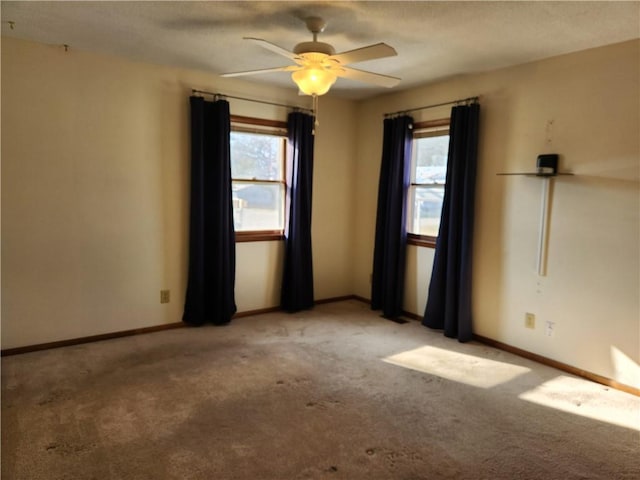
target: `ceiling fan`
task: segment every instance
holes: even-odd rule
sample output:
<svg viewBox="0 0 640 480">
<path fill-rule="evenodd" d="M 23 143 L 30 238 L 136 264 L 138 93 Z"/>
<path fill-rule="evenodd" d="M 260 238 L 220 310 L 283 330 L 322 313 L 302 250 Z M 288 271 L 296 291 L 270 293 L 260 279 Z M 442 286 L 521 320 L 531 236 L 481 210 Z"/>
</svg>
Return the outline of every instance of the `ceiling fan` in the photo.
<svg viewBox="0 0 640 480">
<path fill-rule="evenodd" d="M 299 43 L 295 46 L 292 52 L 263 39 L 248 37 L 243 38 L 253 42 L 264 48 L 288 58 L 293 61 L 296 65 L 222 74 L 223 77 L 232 77 L 284 71 L 282 72 L 292 72 L 292 78 L 303 94 L 318 96 L 326 94 L 338 77 L 346 78 L 389 88 L 398 84 L 399 78 L 361 70 L 349 67 L 346 65 L 397 55 L 395 49 L 384 43 L 379 43 L 341 53 L 336 54 L 333 46 L 317 40 L 318 34 L 324 31 L 327 24 L 321 17 L 309 17 L 304 20 L 308 29 L 313 35 L 313 41 Z"/>
</svg>

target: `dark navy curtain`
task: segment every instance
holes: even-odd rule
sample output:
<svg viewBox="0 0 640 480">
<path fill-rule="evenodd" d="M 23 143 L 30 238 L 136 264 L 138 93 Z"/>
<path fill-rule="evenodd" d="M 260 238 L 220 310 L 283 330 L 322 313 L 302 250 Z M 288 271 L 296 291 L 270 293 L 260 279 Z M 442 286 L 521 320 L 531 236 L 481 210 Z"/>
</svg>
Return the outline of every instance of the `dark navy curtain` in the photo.
<svg viewBox="0 0 640 480">
<path fill-rule="evenodd" d="M 288 213 L 285 229 L 285 253 L 281 295 L 281 309 L 291 312 L 312 308 L 314 304 L 313 271 L 311 233 L 311 223 L 314 139 L 313 133 L 314 117 L 300 112 L 291 112 L 288 117 L 287 194 L 286 206 Z"/>
<path fill-rule="evenodd" d="M 472 339 L 471 289 L 475 191 L 479 116 L 480 106 L 475 104 L 454 107 L 451 113 L 450 136 L 446 181 L 439 234 L 436 243 L 434 262 L 426 307 L 422 323 L 426 326 L 444 330 L 444 335 L 465 342 Z"/>
<path fill-rule="evenodd" d="M 412 134 L 413 118 L 406 116 L 384 119 L 383 147 L 379 185 L 372 282 L 371 307 L 375 310 L 381 310 L 384 317 L 391 319 L 398 318 L 402 313 L 402 307 L 404 290 L 405 258 L 407 236 L 406 229 L 406 198 L 410 180 Z"/>
<path fill-rule="evenodd" d="M 230 118 L 228 102 L 221 100 L 210 102 L 193 95 L 190 99 L 191 117 L 191 180 L 190 203 L 189 269 L 183 321 L 194 326 L 206 323 L 227 324 L 236 311 L 234 292 L 235 278 L 235 237 L 233 217 L 230 160 Z"/>
</svg>

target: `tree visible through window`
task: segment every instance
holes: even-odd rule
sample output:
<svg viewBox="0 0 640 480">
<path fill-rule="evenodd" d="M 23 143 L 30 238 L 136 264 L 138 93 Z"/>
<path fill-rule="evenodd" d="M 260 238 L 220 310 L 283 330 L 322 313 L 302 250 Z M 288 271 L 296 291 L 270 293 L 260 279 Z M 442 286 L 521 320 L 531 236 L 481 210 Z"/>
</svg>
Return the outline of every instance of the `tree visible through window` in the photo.
<svg viewBox="0 0 640 480">
<path fill-rule="evenodd" d="M 449 139 L 449 130 L 448 121 L 437 121 L 415 125 L 414 138 L 412 153 L 411 183 L 408 194 L 408 204 L 407 231 L 413 239 L 434 240 L 438 235 L 446 178 L 446 173 Z"/>
<path fill-rule="evenodd" d="M 286 138 L 279 133 L 252 131 L 245 131 L 232 125 L 230 143 L 234 222 L 235 230 L 242 236 L 242 232 L 258 232 L 282 235 L 284 224 L 284 211 L 285 179 L 284 164 L 286 148 Z"/>
</svg>

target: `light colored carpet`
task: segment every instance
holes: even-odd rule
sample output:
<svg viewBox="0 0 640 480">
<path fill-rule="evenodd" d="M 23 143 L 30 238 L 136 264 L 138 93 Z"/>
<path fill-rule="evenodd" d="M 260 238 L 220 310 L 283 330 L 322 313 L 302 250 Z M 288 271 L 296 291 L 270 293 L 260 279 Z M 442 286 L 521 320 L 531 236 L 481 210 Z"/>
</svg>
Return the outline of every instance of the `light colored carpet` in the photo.
<svg viewBox="0 0 640 480">
<path fill-rule="evenodd" d="M 2 478 L 19 480 L 62 479 L 430 479 L 640 479 L 640 399 L 480 344 L 460 344 L 413 322 L 401 325 L 383 319 L 359 301 L 319 305 L 314 310 L 294 315 L 271 314 L 235 319 L 229 326 L 179 329 L 3 358 L 2 367 Z"/>
</svg>

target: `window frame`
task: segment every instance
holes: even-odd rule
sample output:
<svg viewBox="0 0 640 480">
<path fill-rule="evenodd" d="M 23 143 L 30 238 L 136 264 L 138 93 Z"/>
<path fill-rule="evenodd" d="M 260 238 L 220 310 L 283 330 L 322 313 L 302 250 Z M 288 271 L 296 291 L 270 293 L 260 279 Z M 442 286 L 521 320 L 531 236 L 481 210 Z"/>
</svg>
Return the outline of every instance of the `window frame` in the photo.
<svg viewBox="0 0 640 480">
<path fill-rule="evenodd" d="M 282 121 L 235 115 L 230 115 L 231 132 L 239 132 L 272 135 L 281 137 L 284 143 L 282 151 L 282 180 L 231 179 L 232 182 L 262 183 L 269 184 L 282 184 L 284 193 L 286 196 L 286 184 L 287 174 L 286 170 L 287 142 L 287 123 Z M 284 229 L 280 230 L 261 230 L 235 231 L 235 237 L 236 243 L 266 241 L 278 241 L 284 239 Z M 286 201 L 283 206 L 285 218 L 286 216 Z"/>
<path fill-rule="evenodd" d="M 450 128 L 450 118 L 444 118 L 429 121 L 415 122 L 413 125 L 413 136 L 414 140 L 420 138 L 420 132 L 429 129 L 438 129 L 443 127 L 447 127 L 447 134 L 449 134 Z M 437 239 L 437 236 L 426 235 L 411 233 L 407 229 L 407 244 L 412 245 L 430 248 L 435 248 Z M 409 188 L 406 193 L 407 205 L 409 205 L 409 198 L 410 188 L 423 185 L 412 181 Z M 413 171 L 414 166 L 412 157 L 412 180 L 415 179 Z M 446 182 L 443 186 L 446 186 Z"/>
</svg>

